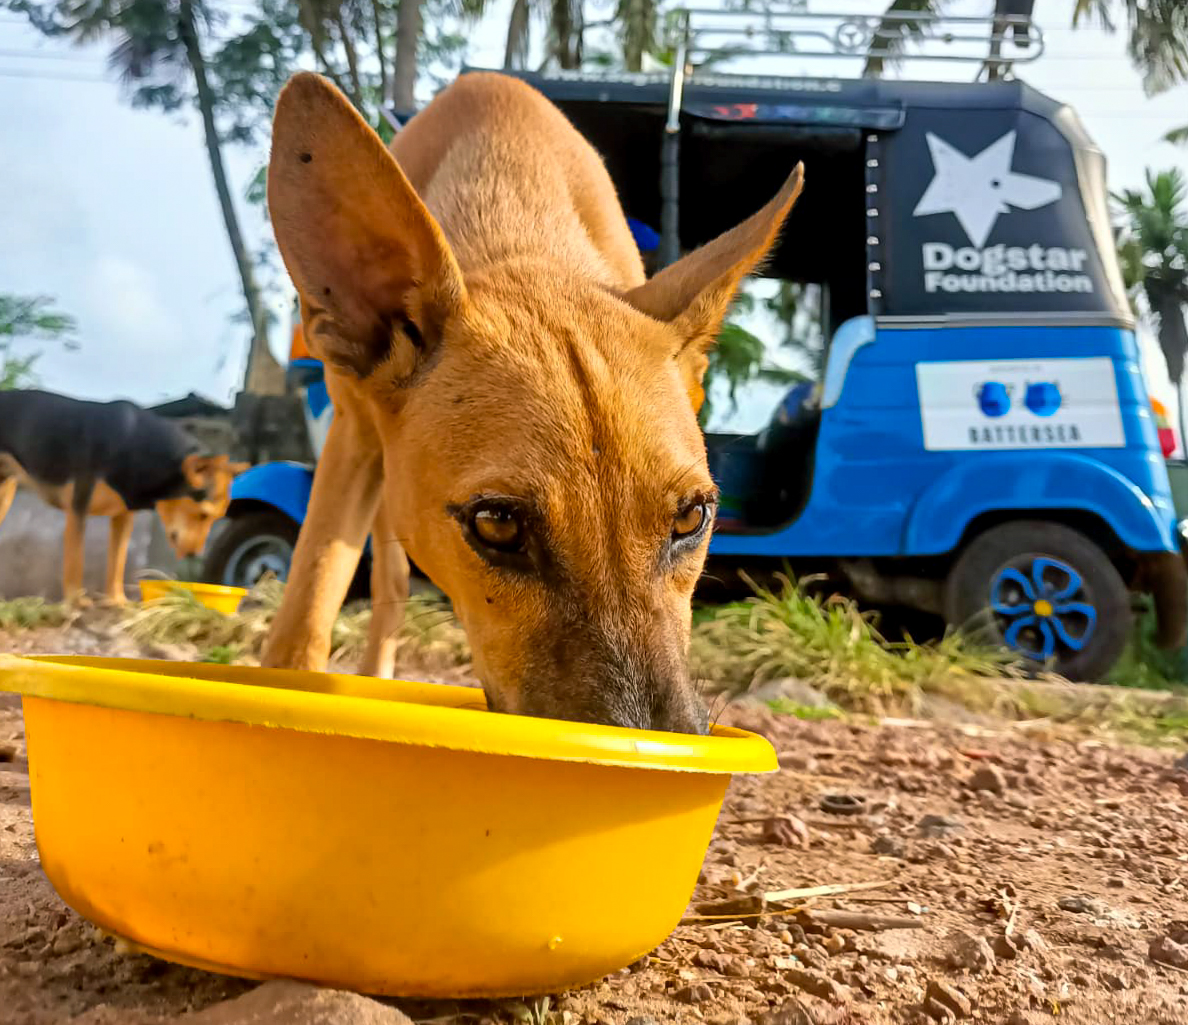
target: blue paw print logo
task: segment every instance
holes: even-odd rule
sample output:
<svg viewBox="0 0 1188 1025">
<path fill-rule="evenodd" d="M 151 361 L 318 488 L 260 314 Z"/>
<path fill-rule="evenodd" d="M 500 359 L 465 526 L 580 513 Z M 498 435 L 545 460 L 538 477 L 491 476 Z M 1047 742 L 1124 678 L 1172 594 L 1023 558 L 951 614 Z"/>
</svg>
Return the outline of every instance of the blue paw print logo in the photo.
<svg viewBox="0 0 1188 1025">
<path fill-rule="evenodd" d="M 1042 417 L 1049 417 L 1056 413 L 1061 406 L 1062 398 L 1058 385 L 1054 382 L 1036 382 L 1027 384 L 1024 400 L 1026 406 L 1034 415 Z"/>
<path fill-rule="evenodd" d="M 993 381 L 989 381 L 981 384 L 976 391 L 976 395 L 979 406 L 983 414 L 989 417 L 995 418 L 1003 416 L 1010 410 L 1011 404 L 1010 388 L 1002 383 Z"/>
</svg>

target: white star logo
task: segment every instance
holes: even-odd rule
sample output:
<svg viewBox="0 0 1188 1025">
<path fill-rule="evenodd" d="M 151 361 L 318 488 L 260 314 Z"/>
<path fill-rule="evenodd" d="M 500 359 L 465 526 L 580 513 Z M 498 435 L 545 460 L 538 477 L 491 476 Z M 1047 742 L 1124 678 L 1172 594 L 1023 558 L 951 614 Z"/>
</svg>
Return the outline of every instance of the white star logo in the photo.
<svg viewBox="0 0 1188 1025">
<path fill-rule="evenodd" d="M 933 160 L 935 175 L 914 210 L 914 216 L 942 213 L 954 213 L 973 246 L 980 248 L 985 244 L 1000 214 L 1009 212 L 1010 208 L 1033 210 L 1058 201 L 1063 193 L 1058 182 L 1013 172 L 1011 167 L 1017 134 L 1013 129 L 973 157 L 968 157 L 934 134 L 927 133 L 926 138 Z"/>
</svg>

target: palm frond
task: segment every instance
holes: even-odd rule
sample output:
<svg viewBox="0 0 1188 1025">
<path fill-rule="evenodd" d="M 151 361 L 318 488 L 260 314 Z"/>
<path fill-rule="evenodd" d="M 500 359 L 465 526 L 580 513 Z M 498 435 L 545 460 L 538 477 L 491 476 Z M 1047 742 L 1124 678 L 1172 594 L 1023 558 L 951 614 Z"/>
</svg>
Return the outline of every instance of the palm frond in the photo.
<svg viewBox="0 0 1188 1025">
<path fill-rule="evenodd" d="M 1178 145 L 1188 145 L 1188 125 L 1186 125 L 1167 132 L 1163 137 L 1164 141 Z"/>
<path fill-rule="evenodd" d="M 928 24 L 940 16 L 948 0 L 892 0 L 873 35 L 863 70 L 864 77 L 881 77 L 885 70 L 901 60 L 904 51 L 910 43 L 920 41 L 925 38 Z M 913 18 L 895 17 L 895 15 L 915 14 L 920 16 Z"/>
</svg>

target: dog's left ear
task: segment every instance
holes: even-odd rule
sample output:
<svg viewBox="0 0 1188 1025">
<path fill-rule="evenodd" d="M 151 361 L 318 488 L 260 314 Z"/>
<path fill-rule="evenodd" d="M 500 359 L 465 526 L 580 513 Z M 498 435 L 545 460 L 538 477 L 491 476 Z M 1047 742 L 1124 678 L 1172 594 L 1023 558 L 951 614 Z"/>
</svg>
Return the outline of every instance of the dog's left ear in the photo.
<svg viewBox="0 0 1188 1025">
<path fill-rule="evenodd" d="M 247 462 L 228 462 L 225 467 L 226 471 L 233 477 L 239 476 L 251 468 L 251 463 Z"/>
<path fill-rule="evenodd" d="M 624 299 L 640 311 L 656 319 L 670 323 L 681 338 L 681 346 L 676 354 L 695 412 L 705 400 L 702 380 L 708 367 L 708 355 L 743 278 L 754 270 L 772 247 L 787 216 L 802 190 L 804 177 L 803 165 L 798 163 L 778 195 L 754 215 L 709 243 L 666 268 L 644 284 L 625 294 Z"/>
<path fill-rule="evenodd" d="M 390 359 L 397 378 L 410 377 L 441 335 L 445 319 L 462 308 L 466 296 L 461 272 L 441 230 L 382 141 L 338 89 L 321 76 L 306 71 L 293 76 L 277 100 L 268 177 L 268 204 L 282 258 L 302 298 L 303 330 L 318 356 L 362 378 Z"/>
</svg>

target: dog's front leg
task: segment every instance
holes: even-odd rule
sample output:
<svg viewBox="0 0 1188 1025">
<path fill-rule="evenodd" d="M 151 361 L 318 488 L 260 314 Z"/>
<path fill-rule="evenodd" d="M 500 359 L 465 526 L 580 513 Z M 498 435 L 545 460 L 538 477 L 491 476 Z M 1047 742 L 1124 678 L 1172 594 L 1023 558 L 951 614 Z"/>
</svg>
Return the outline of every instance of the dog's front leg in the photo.
<svg viewBox="0 0 1188 1025">
<path fill-rule="evenodd" d="M 86 516 L 69 505 L 66 509 L 66 520 L 64 536 L 62 589 L 64 602 L 68 604 L 81 604 L 83 597 L 84 585 L 85 530 Z"/>
<path fill-rule="evenodd" d="M 62 590 L 64 603 L 75 605 L 86 605 L 84 589 L 85 547 L 85 526 L 94 490 L 94 480 L 80 479 L 71 485 L 65 497 L 64 508 L 66 519 L 64 537 Z"/>
<path fill-rule="evenodd" d="M 355 416 L 337 406 L 314 477 L 309 507 L 295 549 L 282 601 L 272 625 L 261 660 L 262 666 L 323 671 L 329 658 L 332 628 L 348 589 L 377 508 L 382 475 L 382 462 L 378 442 Z"/>
<path fill-rule="evenodd" d="M 127 600 L 124 588 L 124 578 L 126 566 L 126 557 L 134 523 L 134 516 L 132 512 L 126 511 L 111 516 L 107 561 L 105 588 L 105 595 L 110 602 L 117 605 L 125 604 Z"/>
<path fill-rule="evenodd" d="M 0 523 L 2 523 L 8 512 L 14 500 L 17 491 L 18 481 L 17 476 L 12 476 L 5 478 L 0 478 Z"/>
<path fill-rule="evenodd" d="M 381 498 L 372 533 L 371 597 L 372 609 L 367 646 L 359 667 L 360 674 L 386 679 L 393 677 L 399 635 L 404 620 L 409 591 L 409 561 L 395 530 L 395 524 L 387 509 L 386 502 Z"/>
</svg>

